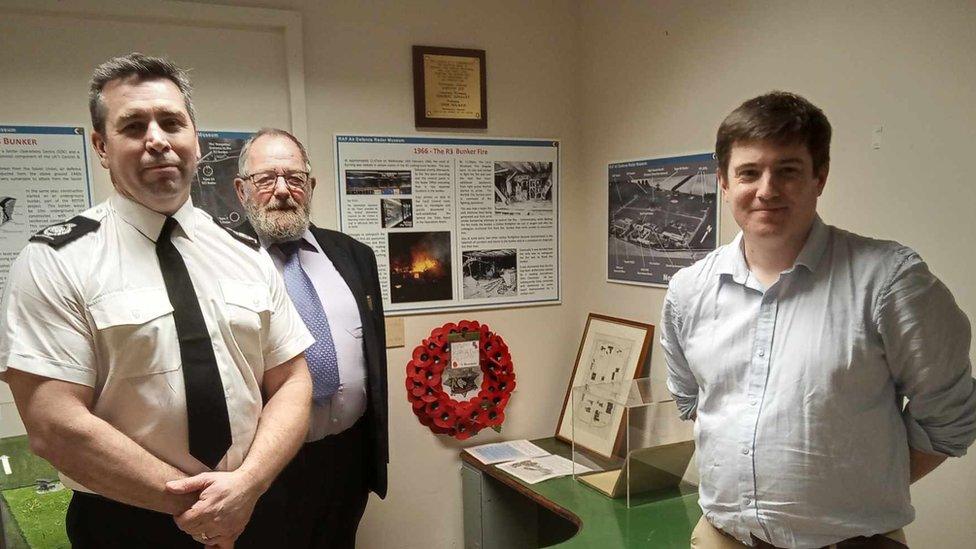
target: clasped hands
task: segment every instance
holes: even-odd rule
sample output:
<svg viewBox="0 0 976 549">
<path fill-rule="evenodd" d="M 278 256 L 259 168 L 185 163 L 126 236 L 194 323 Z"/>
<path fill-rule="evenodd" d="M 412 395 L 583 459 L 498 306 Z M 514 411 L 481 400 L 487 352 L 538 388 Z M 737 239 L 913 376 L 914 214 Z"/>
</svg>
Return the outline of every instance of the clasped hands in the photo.
<svg viewBox="0 0 976 549">
<path fill-rule="evenodd" d="M 178 495 L 197 494 L 197 500 L 189 509 L 173 517 L 180 529 L 204 545 L 222 548 L 232 548 L 235 540 L 241 535 L 250 518 L 256 503 L 261 494 L 256 482 L 246 473 L 239 470 L 228 472 L 206 472 L 187 478 L 166 482 L 166 490 L 170 493 Z"/>
</svg>

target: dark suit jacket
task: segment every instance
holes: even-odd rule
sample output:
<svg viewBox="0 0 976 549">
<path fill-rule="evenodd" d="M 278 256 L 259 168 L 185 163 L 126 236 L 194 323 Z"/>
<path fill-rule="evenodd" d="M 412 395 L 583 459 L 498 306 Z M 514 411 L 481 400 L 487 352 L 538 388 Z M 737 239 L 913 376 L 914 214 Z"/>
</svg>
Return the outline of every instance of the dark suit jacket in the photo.
<svg viewBox="0 0 976 549">
<path fill-rule="evenodd" d="M 386 496 L 387 486 L 388 443 L 388 393 L 385 324 L 375 256 L 371 248 L 340 232 L 311 226 L 311 231 L 321 247 L 352 291 L 358 306 L 362 323 L 364 354 L 366 361 L 367 383 L 367 405 L 365 417 L 370 447 L 369 463 L 370 467 L 370 489 L 382 498 Z"/>
</svg>

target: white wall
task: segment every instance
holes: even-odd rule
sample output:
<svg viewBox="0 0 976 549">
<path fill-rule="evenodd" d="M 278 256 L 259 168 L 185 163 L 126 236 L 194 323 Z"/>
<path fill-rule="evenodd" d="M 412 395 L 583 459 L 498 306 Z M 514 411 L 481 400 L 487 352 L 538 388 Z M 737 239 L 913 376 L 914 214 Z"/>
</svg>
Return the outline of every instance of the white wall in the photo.
<svg viewBox="0 0 976 549">
<path fill-rule="evenodd" d="M 976 232 L 976 187 L 970 184 L 972 149 L 976 140 L 976 33 L 976 11 L 972 2 L 770 2 L 606 1 L 582 3 L 581 101 L 583 158 L 579 169 L 584 203 L 592 206 L 566 239 L 575 249 L 602 249 L 605 237 L 607 161 L 713 150 L 715 129 L 727 113 L 744 100 L 775 88 L 802 93 L 825 111 L 834 126 L 831 173 L 819 209 L 826 222 L 863 233 L 898 240 L 915 248 L 950 288 L 971 319 L 976 315 L 976 290 L 971 284 L 976 256 L 967 243 Z M 948 463 L 912 488 L 918 519 L 907 531 L 912 547 L 972 547 L 976 536 L 976 454 Z M 600 307 L 621 316 L 646 317 L 657 324 L 664 291 L 603 283 L 604 272 L 591 268 L 582 273 L 584 287 L 594 288 L 572 304 L 578 312 Z M 723 215 L 722 243 L 730 241 L 737 229 L 730 215 Z M 871 131 L 876 124 L 884 127 L 882 149 L 871 150 Z M 652 369 L 663 368 L 662 352 L 656 344 Z"/>
</svg>

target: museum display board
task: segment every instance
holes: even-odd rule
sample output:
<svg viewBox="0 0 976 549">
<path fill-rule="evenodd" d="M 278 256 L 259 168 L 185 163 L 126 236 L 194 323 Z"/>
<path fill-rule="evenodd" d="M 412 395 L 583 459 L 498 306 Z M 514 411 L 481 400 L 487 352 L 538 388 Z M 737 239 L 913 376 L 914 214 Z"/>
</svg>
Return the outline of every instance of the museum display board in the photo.
<svg viewBox="0 0 976 549">
<path fill-rule="evenodd" d="M 376 257 L 386 314 L 427 312 L 560 302 L 559 243 L 559 144 L 556 140 L 353 135 L 335 136 L 337 206 L 341 231 L 372 247 Z"/>
<path fill-rule="evenodd" d="M 718 240 L 720 206 L 718 202 L 717 161 L 712 153 L 697 154 L 609 163 L 608 171 L 607 281 L 665 287 L 678 270 L 694 263 L 716 248 Z"/>
</svg>

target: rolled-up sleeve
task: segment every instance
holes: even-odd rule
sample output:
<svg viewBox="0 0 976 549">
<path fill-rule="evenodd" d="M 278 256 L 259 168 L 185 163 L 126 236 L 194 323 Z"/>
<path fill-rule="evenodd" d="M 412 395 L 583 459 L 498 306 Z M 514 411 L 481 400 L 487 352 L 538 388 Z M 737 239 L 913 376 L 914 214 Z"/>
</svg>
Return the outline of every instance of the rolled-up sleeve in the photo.
<svg viewBox="0 0 976 549">
<path fill-rule="evenodd" d="M 903 412 L 910 447 L 921 451 L 959 457 L 963 455 L 976 438 L 976 382 L 973 378 L 970 357 L 971 327 L 969 321 L 944 284 L 935 277 L 917 254 L 908 250 L 902 254 L 901 259 L 878 303 L 876 319 L 897 391 L 909 401 Z"/>
<path fill-rule="evenodd" d="M 682 419 L 694 419 L 697 411 L 698 389 L 697 381 L 691 371 L 684 354 L 681 341 L 681 319 L 680 310 L 674 301 L 675 297 L 670 289 L 666 296 L 662 312 L 661 331 L 660 341 L 665 354 L 667 369 L 667 388 L 674 397 Z"/>
</svg>

